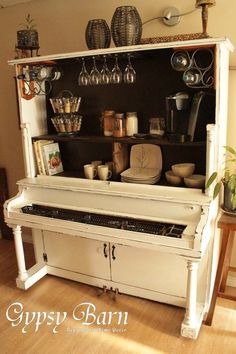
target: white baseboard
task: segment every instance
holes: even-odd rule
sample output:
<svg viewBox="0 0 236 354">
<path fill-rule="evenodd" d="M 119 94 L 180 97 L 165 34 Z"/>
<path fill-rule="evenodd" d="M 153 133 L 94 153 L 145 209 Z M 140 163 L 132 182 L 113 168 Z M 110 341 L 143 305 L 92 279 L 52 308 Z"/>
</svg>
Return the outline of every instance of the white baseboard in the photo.
<svg viewBox="0 0 236 354">
<path fill-rule="evenodd" d="M 234 287 L 236 287 L 236 277 L 231 275 L 230 276 L 230 272 L 227 278 L 227 286 Z"/>
</svg>

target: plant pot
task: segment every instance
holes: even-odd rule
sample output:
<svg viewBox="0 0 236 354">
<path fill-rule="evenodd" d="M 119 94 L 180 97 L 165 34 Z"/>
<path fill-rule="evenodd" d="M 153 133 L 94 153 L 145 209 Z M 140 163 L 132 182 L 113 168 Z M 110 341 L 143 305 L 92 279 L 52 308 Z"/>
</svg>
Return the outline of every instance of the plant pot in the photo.
<svg viewBox="0 0 236 354">
<path fill-rule="evenodd" d="M 235 196 L 235 195 L 229 187 L 227 183 L 224 182 L 223 184 L 224 186 L 224 195 L 223 204 L 223 208 L 226 212 L 235 213 L 236 215 L 236 207 L 234 206 L 232 201 Z"/>
<path fill-rule="evenodd" d="M 39 49 L 38 32 L 35 30 L 21 30 L 17 31 L 17 48 L 22 49 L 26 49 L 24 50 L 31 49 Z"/>
</svg>

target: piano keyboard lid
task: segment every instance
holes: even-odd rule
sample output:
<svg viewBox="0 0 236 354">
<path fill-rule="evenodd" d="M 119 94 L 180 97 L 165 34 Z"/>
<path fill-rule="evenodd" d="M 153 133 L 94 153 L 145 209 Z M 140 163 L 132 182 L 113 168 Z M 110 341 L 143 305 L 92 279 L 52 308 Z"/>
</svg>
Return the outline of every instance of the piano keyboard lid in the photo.
<svg viewBox="0 0 236 354">
<path fill-rule="evenodd" d="M 147 185 L 116 182 L 95 180 L 91 180 L 80 178 L 70 178 L 58 176 L 39 176 L 32 178 L 26 178 L 19 181 L 16 183 L 22 188 L 43 188 L 73 191 L 80 191 L 87 193 L 107 194 L 117 196 L 117 195 L 124 196 L 134 196 L 137 198 L 149 198 L 153 200 L 175 201 L 205 206 L 209 205 L 212 199 L 213 198 L 208 196 L 201 190 L 181 187 L 177 187 L 158 185 Z"/>
</svg>

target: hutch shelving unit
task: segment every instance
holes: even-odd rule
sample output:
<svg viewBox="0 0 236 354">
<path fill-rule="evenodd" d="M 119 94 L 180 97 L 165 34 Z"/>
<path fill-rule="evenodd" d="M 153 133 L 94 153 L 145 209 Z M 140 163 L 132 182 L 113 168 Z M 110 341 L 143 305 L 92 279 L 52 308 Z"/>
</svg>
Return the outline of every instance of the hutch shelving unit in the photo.
<svg viewBox="0 0 236 354">
<path fill-rule="evenodd" d="M 118 146 L 127 158 L 132 144 L 147 143 L 156 144 L 161 147 L 163 158 L 163 174 L 174 162 L 195 162 L 197 173 L 206 174 L 206 179 L 220 164 L 223 156 L 222 147 L 226 142 L 228 73 L 228 58 L 232 46 L 227 38 L 208 38 L 195 40 L 131 46 L 45 56 L 12 61 L 8 63 L 15 66 L 16 72 L 25 167 L 25 179 L 18 182 L 20 193 L 5 204 L 5 220 L 14 232 L 19 273 L 16 286 L 26 289 L 48 273 L 118 292 L 125 293 L 187 308 L 180 332 L 185 337 L 196 338 L 209 306 L 215 274 L 219 249 L 219 237 L 214 227 L 219 205 L 211 200 L 211 189 L 206 193 L 200 190 L 168 186 L 163 177 L 155 186 L 121 183 L 118 170 L 112 181 L 86 180 L 82 171 L 83 165 L 93 160 L 111 161 Z M 155 115 L 165 116 L 165 97 L 171 93 L 179 91 L 197 92 L 197 88 L 185 87 L 181 73 L 173 70 L 170 63 L 173 52 L 177 50 L 195 51 L 210 48 L 214 54 L 213 76 L 215 81 L 211 88 L 202 88 L 214 92 L 214 106 L 209 113 L 209 121 L 201 122 L 205 136 L 201 141 L 174 143 L 165 138 L 141 140 L 126 137 L 122 138 L 103 137 L 100 125 L 101 112 L 106 109 L 118 111 L 138 111 L 139 131 L 146 133 L 149 128 L 149 118 Z M 128 52 L 137 73 L 137 82 L 132 85 L 103 85 L 83 87 L 77 85 L 83 57 L 89 70 L 92 63 L 92 57 L 96 57 L 98 68 L 105 55 L 110 68 L 114 63 L 114 56 L 118 55 L 121 68 L 125 68 Z M 48 100 L 65 89 L 82 98 L 81 111 L 83 118 L 81 133 L 73 137 L 57 135 L 50 120 L 53 114 Z M 38 176 L 32 142 L 39 139 L 59 141 L 65 173 L 57 176 Z M 33 66 L 44 66 L 53 65 L 59 68 L 63 74 L 60 80 L 51 83 L 52 88 L 45 94 L 25 96 L 22 75 L 23 67 L 30 71 Z M 171 237 L 163 235 L 154 235 L 149 231 L 132 231 L 126 228 L 133 222 L 147 224 L 151 222 L 182 225 L 185 229 L 181 237 Z M 36 259 L 36 266 L 26 271 L 22 245 L 21 226 L 32 227 Z M 59 217 L 24 214 L 21 207 L 31 208 L 34 204 L 62 212 Z M 102 217 L 102 225 L 82 221 L 76 222 L 72 216 L 65 215 L 63 210 L 87 213 L 91 221 L 94 215 Z M 127 226 L 111 227 L 111 223 L 117 222 L 117 218 L 124 218 Z M 33 79 L 28 85 L 34 86 Z M 103 224 L 109 218 L 108 225 Z"/>
</svg>

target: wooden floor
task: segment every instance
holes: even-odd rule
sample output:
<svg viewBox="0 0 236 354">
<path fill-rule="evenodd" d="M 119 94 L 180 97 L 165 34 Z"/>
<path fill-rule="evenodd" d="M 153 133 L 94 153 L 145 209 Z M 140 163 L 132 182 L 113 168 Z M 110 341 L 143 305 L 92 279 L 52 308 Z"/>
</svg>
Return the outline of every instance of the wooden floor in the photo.
<svg viewBox="0 0 236 354">
<path fill-rule="evenodd" d="M 98 296 L 98 289 L 93 287 L 51 276 L 46 276 L 25 292 L 15 287 L 15 279 L 17 271 L 15 258 L 14 245 L 12 241 L 0 240 L 0 354 L 7 354 L 13 353 L 20 354 L 46 354 L 50 353 L 63 354 L 124 354 L 128 353 L 137 354 L 172 353 L 177 354 L 236 354 L 236 302 L 218 298 L 212 327 L 202 326 L 199 336 L 196 341 L 180 337 L 180 328 L 184 314 L 184 310 L 176 307 L 125 295 L 119 295 L 116 301 L 108 294 Z M 97 320 L 99 314 L 104 311 L 111 312 L 119 311 L 128 312 L 128 325 L 123 325 L 113 321 L 110 326 L 94 324 L 90 326 L 82 325 L 81 321 L 73 319 L 73 310 L 80 304 L 85 302 L 93 304 L 96 308 Z M 35 321 L 25 327 L 27 312 L 31 317 L 34 312 L 48 313 L 53 311 L 62 313 L 66 312 L 67 317 L 63 323 L 57 327 L 58 333 L 53 333 L 53 325 L 42 324 L 37 331 Z M 33 255 L 32 244 L 25 245 L 28 265 L 33 264 Z M 13 313 L 13 303 L 18 303 L 18 311 L 22 304 L 23 308 L 22 313 Z M 13 327 L 11 321 L 6 316 L 7 312 L 12 319 L 18 317 L 18 325 Z M 81 315 L 80 311 L 75 312 L 77 319 Z M 21 333 L 24 326 L 26 333 Z M 11 306 L 12 311 L 7 310 Z"/>
</svg>

